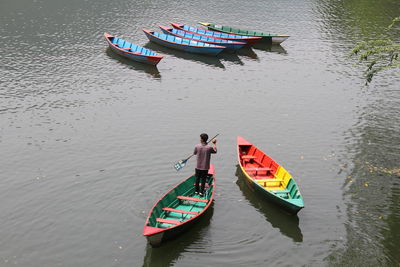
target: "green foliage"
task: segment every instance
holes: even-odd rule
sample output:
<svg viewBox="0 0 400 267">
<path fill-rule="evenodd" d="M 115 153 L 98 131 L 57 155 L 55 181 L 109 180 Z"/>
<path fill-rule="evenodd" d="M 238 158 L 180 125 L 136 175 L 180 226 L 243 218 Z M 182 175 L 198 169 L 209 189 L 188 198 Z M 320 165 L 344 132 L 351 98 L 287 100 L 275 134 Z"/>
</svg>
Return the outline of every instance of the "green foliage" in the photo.
<svg viewBox="0 0 400 267">
<path fill-rule="evenodd" d="M 395 17 L 397 18 L 394 18 L 391 24 L 391 25 L 388 26 L 389 30 L 390 29 L 395 25 L 400 22 L 400 17 Z"/>
<path fill-rule="evenodd" d="M 386 69 L 400 68 L 400 45 L 395 43 L 390 39 L 377 39 L 379 40 L 363 41 L 359 42 L 353 49 L 351 52 L 352 55 L 356 55 L 361 61 L 366 62 L 367 66 L 365 73 L 366 83 L 368 83 L 372 81 L 373 76 L 377 73 Z M 388 29 L 393 28 L 396 24 L 400 23 L 400 17 L 396 17 L 388 27 Z"/>
</svg>

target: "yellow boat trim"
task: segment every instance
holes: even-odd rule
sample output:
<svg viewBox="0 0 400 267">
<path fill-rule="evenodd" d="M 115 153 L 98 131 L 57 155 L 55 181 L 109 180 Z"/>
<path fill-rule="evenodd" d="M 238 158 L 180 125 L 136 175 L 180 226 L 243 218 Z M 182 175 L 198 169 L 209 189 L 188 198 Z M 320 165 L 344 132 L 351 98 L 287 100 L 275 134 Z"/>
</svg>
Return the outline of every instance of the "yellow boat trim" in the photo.
<svg viewBox="0 0 400 267">
<path fill-rule="evenodd" d="M 209 23 L 204 22 L 200 22 L 198 23 L 205 26 L 209 26 L 211 24 Z"/>
</svg>

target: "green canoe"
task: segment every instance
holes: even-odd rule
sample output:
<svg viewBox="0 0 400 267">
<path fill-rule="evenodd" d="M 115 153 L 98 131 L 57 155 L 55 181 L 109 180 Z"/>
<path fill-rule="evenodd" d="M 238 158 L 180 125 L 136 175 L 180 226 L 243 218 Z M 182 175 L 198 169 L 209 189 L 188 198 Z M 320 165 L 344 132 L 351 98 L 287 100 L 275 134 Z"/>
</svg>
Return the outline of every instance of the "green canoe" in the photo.
<svg viewBox="0 0 400 267">
<path fill-rule="evenodd" d="M 152 247 L 158 247 L 165 241 L 173 238 L 192 227 L 192 225 L 202 218 L 213 202 L 216 188 L 214 165 L 211 163 L 206 184 L 206 191 L 204 196 L 195 195 L 195 175 L 193 175 L 183 181 L 167 192 L 164 196 L 159 199 L 150 211 L 144 226 L 143 235 L 147 238 Z"/>
<path fill-rule="evenodd" d="M 266 41 L 271 42 L 274 44 L 279 44 L 289 38 L 289 35 L 283 35 L 267 33 L 248 30 L 243 30 L 238 28 L 234 28 L 229 26 L 225 26 L 214 24 L 204 22 L 200 22 L 198 23 L 202 25 L 208 27 L 209 30 L 233 34 L 251 36 L 258 37 L 262 37 L 262 40 Z"/>
</svg>

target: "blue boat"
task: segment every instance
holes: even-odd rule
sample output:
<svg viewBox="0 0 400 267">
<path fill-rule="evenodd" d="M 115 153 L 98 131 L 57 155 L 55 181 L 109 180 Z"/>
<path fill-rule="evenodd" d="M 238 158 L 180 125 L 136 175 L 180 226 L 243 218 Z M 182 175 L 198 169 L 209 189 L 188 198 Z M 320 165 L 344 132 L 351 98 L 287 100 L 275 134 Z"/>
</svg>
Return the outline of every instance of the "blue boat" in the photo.
<svg viewBox="0 0 400 267">
<path fill-rule="evenodd" d="M 226 48 L 222 46 L 213 45 L 208 43 L 200 42 L 188 39 L 182 38 L 167 34 L 156 32 L 144 29 L 143 30 L 149 40 L 163 46 L 192 53 L 195 53 L 209 55 L 216 55 Z"/>
<path fill-rule="evenodd" d="M 218 39 L 210 37 L 200 35 L 173 28 L 171 28 L 163 26 L 159 26 L 164 33 L 167 34 L 173 35 L 179 37 L 193 40 L 211 44 L 224 46 L 226 50 L 233 51 L 235 51 L 243 47 L 247 43 L 243 42 L 239 42 L 228 40 Z"/>
<path fill-rule="evenodd" d="M 213 31 L 201 29 L 181 24 L 173 23 L 170 24 L 176 29 L 181 30 L 195 34 L 197 34 L 203 36 L 210 37 L 218 39 L 222 39 L 229 40 L 233 41 L 246 42 L 246 44 L 253 44 L 261 40 L 261 37 L 256 37 L 240 35 L 231 34 Z"/>
<path fill-rule="evenodd" d="M 152 65 L 157 65 L 163 57 L 155 52 L 124 40 L 107 33 L 104 33 L 104 37 L 105 37 L 112 51 L 126 58 L 131 59 L 135 61 L 144 63 Z"/>
</svg>

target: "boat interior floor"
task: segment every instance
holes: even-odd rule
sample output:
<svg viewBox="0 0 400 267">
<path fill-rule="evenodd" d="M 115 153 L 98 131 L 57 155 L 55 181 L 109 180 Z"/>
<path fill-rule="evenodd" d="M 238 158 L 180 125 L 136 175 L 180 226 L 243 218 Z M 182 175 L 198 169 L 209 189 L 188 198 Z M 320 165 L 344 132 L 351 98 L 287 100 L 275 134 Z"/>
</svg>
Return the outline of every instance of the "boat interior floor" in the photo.
<svg viewBox="0 0 400 267">
<path fill-rule="evenodd" d="M 175 225 L 183 222 L 193 217 L 197 216 L 198 213 L 202 211 L 207 204 L 207 202 L 194 201 L 190 200 L 180 199 L 179 204 L 171 208 L 164 208 L 161 216 L 161 220 L 158 220 L 157 227 L 162 228 L 168 228 Z M 205 199 L 197 195 L 193 195 L 190 197 L 186 197 L 189 199 L 196 199 L 203 200 Z"/>
<path fill-rule="evenodd" d="M 275 178 L 273 174 L 271 173 L 272 169 L 268 168 L 266 168 L 256 163 L 250 163 L 250 162 L 244 164 L 244 168 L 246 171 L 252 178 L 257 179 L 265 179 L 270 178 L 268 179 L 273 179 Z"/>
<path fill-rule="evenodd" d="M 285 189 L 283 182 L 283 180 L 278 179 L 271 173 L 272 169 L 268 168 L 266 168 L 263 166 L 255 162 L 247 162 L 244 164 L 244 168 L 251 178 L 253 178 L 256 182 L 267 190 L 272 191 L 284 191 Z M 286 197 L 288 193 L 282 192 L 282 197 Z"/>
</svg>

